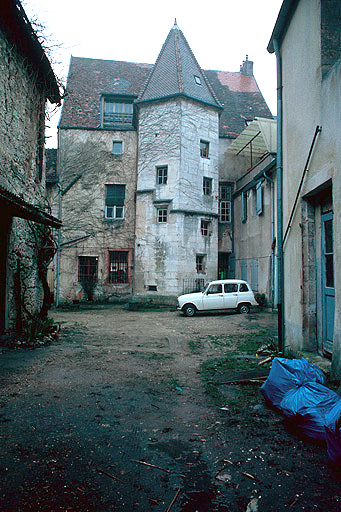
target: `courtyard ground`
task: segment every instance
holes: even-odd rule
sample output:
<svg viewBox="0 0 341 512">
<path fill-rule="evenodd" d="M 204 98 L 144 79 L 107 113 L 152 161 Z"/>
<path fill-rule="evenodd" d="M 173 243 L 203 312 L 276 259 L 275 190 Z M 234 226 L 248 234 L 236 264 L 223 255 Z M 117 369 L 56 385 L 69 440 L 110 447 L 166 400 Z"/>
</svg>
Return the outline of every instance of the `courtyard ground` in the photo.
<svg viewBox="0 0 341 512">
<path fill-rule="evenodd" d="M 264 404 L 259 382 L 232 384 L 249 376 L 262 377 L 268 372 L 269 365 L 259 367 L 256 352 L 260 345 L 269 343 L 276 338 L 277 317 L 269 311 L 255 311 L 248 315 L 229 314 L 208 314 L 187 318 L 173 310 L 148 310 L 128 311 L 121 305 L 51 311 L 51 316 L 62 325 L 60 334 L 53 343 L 33 348 L 3 349 L 0 355 L 0 511 L 50 512 L 61 511 L 107 512 L 111 511 L 214 512 L 341 511 L 339 472 L 328 466 L 326 447 L 301 439 L 287 425 L 283 417 Z"/>
</svg>

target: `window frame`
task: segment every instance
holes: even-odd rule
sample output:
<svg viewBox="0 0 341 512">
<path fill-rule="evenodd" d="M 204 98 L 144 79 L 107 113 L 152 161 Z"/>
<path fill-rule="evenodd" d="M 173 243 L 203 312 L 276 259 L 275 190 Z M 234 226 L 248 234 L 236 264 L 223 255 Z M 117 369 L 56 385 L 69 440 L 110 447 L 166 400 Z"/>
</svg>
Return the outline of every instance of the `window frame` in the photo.
<svg viewBox="0 0 341 512">
<path fill-rule="evenodd" d="M 121 156 L 124 152 L 124 145 L 122 140 L 113 140 L 112 143 L 112 148 L 111 153 L 115 156 Z M 119 152 L 115 152 L 114 149 L 116 144 L 120 144 L 121 151 Z"/>
<path fill-rule="evenodd" d="M 134 107 L 133 98 L 123 97 L 113 97 L 103 96 L 101 106 L 101 127 L 105 129 L 117 129 L 122 130 L 129 129 L 133 128 L 134 114 Z M 107 105 L 113 105 L 112 112 L 107 109 Z M 116 109 L 116 105 L 119 106 L 119 105 L 123 106 L 121 113 L 119 108 Z"/>
<path fill-rule="evenodd" d="M 168 221 L 168 207 L 162 206 L 163 207 L 158 207 L 156 208 L 157 222 L 159 224 L 166 224 Z"/>
<path fill-rule="evenodd" d="M 78 258 L 78 282 L 81 282 L 82 279 L 88 279 L 91 277 L 95 277 L 97 280 L 98 274 L 98 256 L 79 255 Z M 96 266 L 95 264 L 96 269 L 95 272 L 91 273 L 89 272 L 90 268 L 94 266 L 95 265 L 91 265 L 90 261 L 85 265 L 81 263 L 81 259 L 94 260 L 95 260 Z M 82 273 L 80 269 L 87 268 L 88 272 L 86 273 Z"/>
<path fill-rule="evenodd" d="M 206 273 L 206 255 L 204 254 L 196 254 L 196 272 L 199 273 Z"/>
<path fill-rule="evenodd" d="M 200 86 L 202 86 L 202 84 L 200 76 L 194 74 L 193 76 L 194 76 L 195 83 Z"/>
<path fill-rule="evenodd" d="M 206 219 L 201 219 L 200 225 L 201 235 L 205 237 L 208 237 L 211 233 L 211 221 Z"/>
<path fill-rule="evenodd" d="M 212 194 L 213 182 L 212 178 L 211 178 L 204 176 L 203 179 L 203 195 L 206 196 L 211 196 Z"/>
<path fill-rule="evenodd" d="M 108 284 L 129 284 L 129 252 L 128 250 L 109 250 L 108 267 L 108 276 L 107 280 Z M 119 279 L 119 280 L 113 278 L 114 271 L 115 272 L 119 273 L 123 272 L 125 276 L 124 280 Z M 117 264 L 117 270 L 115 271 L 111 270 L 112 265 Z M 114 254 L 120 255 L 118 259 L 116 260 L 111 256 Z M 125 254 L 125 261 L 120 257 Z"/>
<path fill-rule="evenodd" d="M 156 181 L 157 185 L 166 185 L 168 180 L 168 165 L 159 165 L 161 166 L 156 166 Z"/>
<path fill-rule="evenodd" d="M 201 139 L 200 140 L 200 157 L 203 158 L 209 158 L 209 149 L 210 145 L 209 141 L 208 141 Z"/>
<path fill-rule="evenodd" d="M 229 183 L 219 183 L 219 220 L 222 224 L 222 222 L 231 223 L 232 221 L 232 185 Z M 227 193 L 225 199 L 225 192 L 223 195 L 223 190 L 228 190 L 228 195 Z"/>
<path fill-rule="evenodd" d="M 105 220 L 123 220 L 125 217 L 125 197 L 126 185 L 121 183 L 117 184 L 109 183 L 105 183 L 105 209 L 104 216 Z M 113 202 L 108 200 L 108 193 L 109 187 L 121 187 L 121 191 L 123 189 L 123 204 L 106 204 L 109 202 Z M 108 214 L 109 209 L 112 209 L 112 215 Z M 122 202 L 120 199 L 119 203 Z M 119 211 L 121 214 L 120 216 Z"/>
</svg>

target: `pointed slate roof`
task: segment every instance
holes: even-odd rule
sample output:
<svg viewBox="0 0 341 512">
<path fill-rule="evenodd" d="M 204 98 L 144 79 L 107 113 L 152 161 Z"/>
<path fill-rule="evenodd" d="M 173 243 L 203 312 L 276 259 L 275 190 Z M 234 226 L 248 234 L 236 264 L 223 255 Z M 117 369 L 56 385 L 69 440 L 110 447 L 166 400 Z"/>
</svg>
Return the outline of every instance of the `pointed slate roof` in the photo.
<svg viewBox="0 0 341 512">
<path fill-rule="evenodd" d="M 221 108 L 220 103 L 209 83 L 203 71 L 200 67 L 183 33 L 175 23 L 168 35 L 144 88 L 137 101 L 139 103 L 179 96 L 185 96 L 201 102 Z"/>
</svg>

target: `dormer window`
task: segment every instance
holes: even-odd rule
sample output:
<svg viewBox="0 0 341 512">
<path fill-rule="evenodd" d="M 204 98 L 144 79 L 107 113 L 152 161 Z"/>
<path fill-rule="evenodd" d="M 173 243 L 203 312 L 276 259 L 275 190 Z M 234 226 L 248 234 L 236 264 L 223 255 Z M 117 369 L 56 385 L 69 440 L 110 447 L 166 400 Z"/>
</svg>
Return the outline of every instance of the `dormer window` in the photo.
<svg viewBox="0 0 341 512">
<path fill-rule="evenodd" d="M 119 129 L 123 129 L 132 127 L 133 119 L 133 104 L 131 103 L 118 101 L 104 98 L 103 103 L 103 121 L 102 123 L 103 127 L 107 127 Z"/>
<path fill-rule="evenodd" d="M 202 85 L 200 77 L 196 75 L 194 75 L 195 83 L 198 85 Z"/>
</svg>

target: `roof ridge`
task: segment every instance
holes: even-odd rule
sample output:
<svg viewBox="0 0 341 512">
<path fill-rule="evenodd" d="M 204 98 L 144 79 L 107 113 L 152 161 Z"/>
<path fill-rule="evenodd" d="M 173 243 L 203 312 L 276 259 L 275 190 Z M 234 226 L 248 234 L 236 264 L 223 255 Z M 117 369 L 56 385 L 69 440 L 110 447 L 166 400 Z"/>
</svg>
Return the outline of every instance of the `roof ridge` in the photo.
<svg viewBox="0 0 341 512">
<path fill-rule="evenodd" d="M 181 62 L 180 55 L 179 40 L 179 36 L 178 32 L 179 30 L 176 24 L 175 24 L 173 28 L 175 36 L 175 45 L 176 59 L 177 71 L 179 87 L 180 92 L 183 93 L 184 91 Z"/>
</svg>

